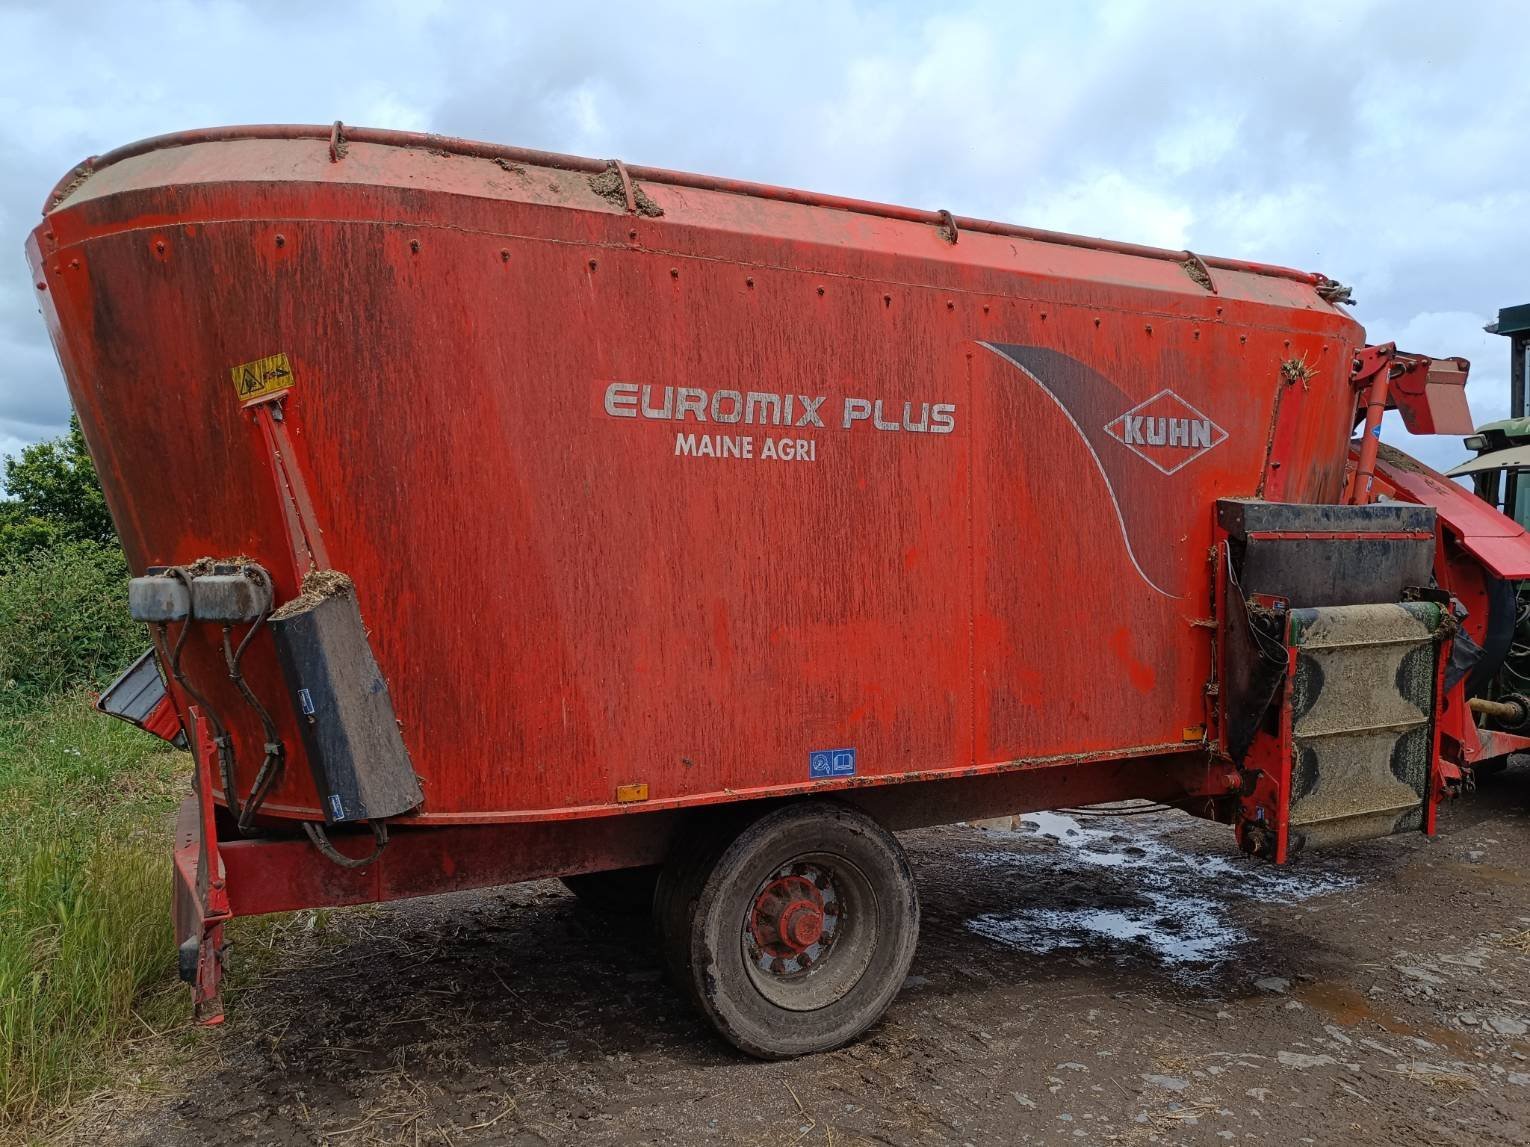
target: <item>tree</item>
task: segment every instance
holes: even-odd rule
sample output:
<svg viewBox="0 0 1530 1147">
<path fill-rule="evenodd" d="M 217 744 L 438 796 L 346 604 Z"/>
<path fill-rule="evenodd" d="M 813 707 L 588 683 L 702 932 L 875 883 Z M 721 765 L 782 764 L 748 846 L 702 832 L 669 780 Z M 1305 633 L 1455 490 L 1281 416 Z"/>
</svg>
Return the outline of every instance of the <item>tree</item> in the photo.
<svg viewBox="0 0 1530 1147">
<path fill-rule="evenodd" d="M 5 457 L 3 489 L 9 500 L 0 501 L 0 561 L 61 542 L 84 541 L 116 548 L 118 540 L 93 463 L 89 457 L 77 417 L 72 416 L 67 434 L 25 447 L 19 455 Z"/>
</svg>

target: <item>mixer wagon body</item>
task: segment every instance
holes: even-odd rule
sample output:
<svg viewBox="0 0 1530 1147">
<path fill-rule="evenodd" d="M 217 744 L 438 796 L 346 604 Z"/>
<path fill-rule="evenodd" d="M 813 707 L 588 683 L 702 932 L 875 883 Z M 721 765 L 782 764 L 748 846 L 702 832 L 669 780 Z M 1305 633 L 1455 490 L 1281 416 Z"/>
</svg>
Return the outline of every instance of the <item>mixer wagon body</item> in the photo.
<svg viewBox="0 0 1530 1147">
<path fill-rule="evenodd" d="M 1237 823 L 1245 849 L 1283 860 L 1305 734 L 1290 718 L 1304 635 L 1380 624 L 1413 660 L 1422 766 L 1402 804 L 1366 806 L 1382 827 L 1426 828 L 1446 777 L 1448 603 L 1424 592 L 1448 550 L 1482 581 L 1530 573 L 1517 526 L 1487 566 L 1449 525 L 1448 490 L 1367 505 L 1390 470 L 1351 458 L 1350 435 L 1378 372 L 1409 419 L 1451 421 L 1466 369 L 1372 349 L 1323 276 L 604 162 L 341 126 L 204 131 L 143 142 L 84 164 L 55 190 L 27 247 L 43 309 L 132 569 L 175 711 L 197 751 L 199 799 L 187 803 L 177 844 L 184 970 L 214 1017 L 222 922 L 234 914 L 411 895 L 518 879 L 670 863 L 658 910 L 682 978 L 712 956 L 695 908 L 758 826 L 807 818 L 828 836 L 1145 795 Z M 777 978 L 756 987 L 766 1001 L 832 979 L 825 953 L 903 886 L 833 887 L 833 872 L 796 858 L 746 896 L 745 955 Z M 757 1055 L 829 1047 L 865 1025 L 839 1017 L 805 1041 L 701 1000 L 726 1035 Z M 1242 673 L 1248 608 L 1280 613 L 1278 673 Z M 895 950 L 860 969 L 890 981 L 911 938 L 882 921 Z M 261 599 L 246 615 L 196 606 L 226 591 Z M 898 869 L 890 836 L 850 867 Z M 371 853 L 342 832 L 365 821 L 382 850 Z M 1327 609 L 1392 609 L 1385 619 L 1316 615 Z M 1465 609 L 1464 632 L 1482 638 L 1486 611 Z M 328 822 L 335 840 L 283 830 Z M 798 1018 L 840 1005 L 781 1003 Z M 1374 679 L 1397 695 L 1395 664 Z"/>
</svg>

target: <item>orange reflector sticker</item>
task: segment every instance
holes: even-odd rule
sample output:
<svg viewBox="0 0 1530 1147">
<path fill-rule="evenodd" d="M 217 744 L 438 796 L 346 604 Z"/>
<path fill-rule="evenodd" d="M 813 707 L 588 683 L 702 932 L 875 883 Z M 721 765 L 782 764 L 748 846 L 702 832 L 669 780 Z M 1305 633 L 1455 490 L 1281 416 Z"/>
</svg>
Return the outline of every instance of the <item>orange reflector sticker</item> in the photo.
<svg viewBox="0 0 1530 1147">
<path fill-rule="evenodd" d="M 265 400 L 279 395 L 292 386 L 295 380 L 287 355 L 282 352 L 233 367 L 231 373 L 239 401 L 246 404 Z"/>
<path fill-rule="evenodd" d="M 628 803 L 646 801 L 649 797 L 649 787 L 647 783 L 633 783 L 618 786 L 616 792 L 616 799 L 618 803 Z"/>
<path fill-rule="evenodd" d="M 1205 726 L 1192 726 L 1190 727 L 1184 727 L 1182 733 L 1182 740 L 1186 742 L 1193 742 L 1203 740 L 1205 733 Z"/>
</svg>

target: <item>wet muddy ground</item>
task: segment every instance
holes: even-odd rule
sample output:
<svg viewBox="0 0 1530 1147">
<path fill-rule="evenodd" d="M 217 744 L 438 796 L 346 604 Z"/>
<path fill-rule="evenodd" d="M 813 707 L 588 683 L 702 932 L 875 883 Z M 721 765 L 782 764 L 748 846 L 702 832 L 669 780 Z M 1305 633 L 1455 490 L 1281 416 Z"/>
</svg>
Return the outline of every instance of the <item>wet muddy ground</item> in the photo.
<svg viewBox="0 0 1530 1147">
<path fill-rule="evenodd" d="M 745 1061 L 718 1042 L 667 986 L 645 924 L 595 916 L 553 882 L 294 921 L 249 936 L 234 968 L 229 1023 L 204 1038 L 161 1095 L 111 1101 L 74 1128 L 95 1142 L 329 1144 L 757 1143 L 761 1144 L 1094 1143 L 1520 1144 L 1530 1137 L 1530 773 L 1517 767 L 1446 810 L 1441 837 L 1367 842 L 1276 871 L 1236 856 L 1228 829 L 1174 814 L 1113 818 L 1050 814 L 1025 818 L 1014 832 L 955 827 L 906 834 L 925 908 L 920 951 L 905 988 L 884 1021 L 854 1047 L 781 1065 Z"/>
</svg>

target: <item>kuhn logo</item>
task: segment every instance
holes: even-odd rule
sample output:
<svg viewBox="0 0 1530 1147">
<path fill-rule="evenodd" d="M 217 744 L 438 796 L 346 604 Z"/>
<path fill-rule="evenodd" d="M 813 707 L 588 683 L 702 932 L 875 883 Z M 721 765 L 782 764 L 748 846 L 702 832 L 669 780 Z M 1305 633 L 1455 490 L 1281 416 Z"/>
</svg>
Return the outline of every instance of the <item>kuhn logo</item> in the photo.
<svg viewBox="0 0 1530 1147">
<path fill-rule="evenodd" d="M 1218 445 L 1228 437 L 1225 431 L 1172 391 L 1165 389 L 1119 416 L 1105 426 L 1105 431 L 1132 451 L 1166 475 L 1174 473 Z"/>
</svg>

